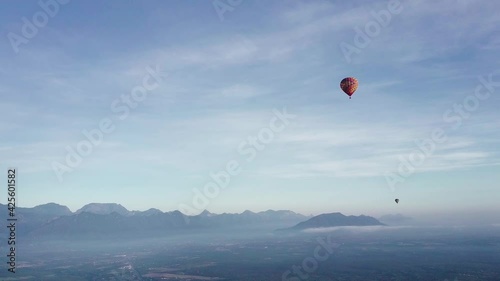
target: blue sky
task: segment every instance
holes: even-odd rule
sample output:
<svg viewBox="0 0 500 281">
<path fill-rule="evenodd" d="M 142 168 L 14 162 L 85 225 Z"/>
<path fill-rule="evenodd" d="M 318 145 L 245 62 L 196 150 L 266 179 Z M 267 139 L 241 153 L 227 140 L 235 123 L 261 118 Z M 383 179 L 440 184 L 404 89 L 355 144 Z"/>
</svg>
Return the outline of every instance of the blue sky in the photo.
<svg viewBox="0 0 500 281">
<path fill-rule="evenodd" d="M 19 169 L 18 203 L 23 207 L 52 202 L 68 205 L 73 211 L 90 202 L 116 202 L 132 210 L 144 210 L 153 207 L 166 211 L 178 209 L 181 204 L 192 204 L 195 189 L 201 190 L 211 181 L 210 173 L 222 170 L 231 159 L 241 163 L 241 171 L 206 207 L 213 212 L 241 212 L 245 210 L 289 209 L 306 214 L 340 211 L 349 214 L 379 215 L 397 212 L 415 216 L 498 212 L 500 169 L 498 96 L 500 85 L 455 128 L 442 115 L 475 94 L 481 76 L 499 81 L 500 20 L 496 15 L 500 4 L 493 1 L 441 1 L 431 4 L 424 1 L 400 1 L 400 13 L 391 15 L 390 22 L 347 60 L 341 48 L 342 42 L 355 46 L 356 26 L 363 31 L 380 11 L 387 10 L 388 1 L 243 1 L 220 18 L 211 1 L 108 1 L 102 4 L 74 0 L 59 6 L 59 11 L 15 52 L 9 34 L 22 36 L 23 16 L 31 21 L 36 12 L 43 11 L 37 1 L 10 2 L 1 9 L 0 71 L 1 117 L 0 159 L 4 171 L 11 165 Z M 65 163 L 67 145 L 74 147 L 85 138 L 81 131 L 97 129 L 101 119 L 112 118 L 116 128 L 75 168 L 59 181 L 53 169 L 53 162 Z M 394 189 L 389 188 L 384 175 L 397 170 L 401 156 L 406 157 L 416 149 L 415 141 L 428 138 L 436 128 L 442 128 L 448 137 L 416 170 Z M 112 103 L 142 83 L 148 68 L 157 66 L 168 76 L 122 121 L 111 109 Z M 249 162 L 237 147 L 250 136 L 256 136 L 274 118 L 273 108 L 297 116 Z M 356 76 L 361 84 L 351 100 L 339 89 L 339 80 L 348 76 Z M 402 201 L 397 205 L 392 201 L 397 197 Z"/>
</svg>

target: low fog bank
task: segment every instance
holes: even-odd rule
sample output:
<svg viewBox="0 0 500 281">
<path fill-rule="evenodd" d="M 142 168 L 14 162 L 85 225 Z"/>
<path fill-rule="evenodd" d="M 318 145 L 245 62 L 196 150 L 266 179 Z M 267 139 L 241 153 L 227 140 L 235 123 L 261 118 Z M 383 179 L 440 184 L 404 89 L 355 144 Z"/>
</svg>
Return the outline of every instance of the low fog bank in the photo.
<svg viewBox="0 0 500 281">
<path fill-rule="evenodd" d="M 448 226 L 457 226 L 457 225 L 473 227 L 489 226 L 500 223 L 500 216 L 498 212 L 486 213 L 463 212 L 461 213 L 440 213 L 430 214 L 415 216 L 413 225 L 418 225 L 423 226 L 428 225 L 437 226 L 435 225 Z"/>
</svg>

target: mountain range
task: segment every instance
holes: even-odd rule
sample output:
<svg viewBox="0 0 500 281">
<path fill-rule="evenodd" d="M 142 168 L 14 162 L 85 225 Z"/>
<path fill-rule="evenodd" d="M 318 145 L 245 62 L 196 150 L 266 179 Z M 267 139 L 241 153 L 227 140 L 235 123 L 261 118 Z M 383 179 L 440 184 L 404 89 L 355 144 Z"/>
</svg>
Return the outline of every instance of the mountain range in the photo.
<svg viewBox="0 0 500 281">
<path fill-rule="evenodd" d="M 214 214 L 206 211 L 194 216 L 188 216 L 178 211 L 166 212 L 156 209 L 150 209 L 146 211 L 130 211 L 121 205 L 114 203 L 90 203 L 73 213 L 68 207 L 53 203 L 49 203 L 31 208 L 16 208 L 16 216 L 18 220 L 18 235 L 36 238 L 54 238 L 58 239 L 69 238 L 129 237 L 155 237 L 178 233 L 185 233 L 218 231 L 224 228 L 235 228 L 239 229 L 260 228 L 275 229 L 288 227 L 294 230 L 310 228 L 350 225 L 362 226 L 367 225 L 383 225 L 372 217 L 364 216 L 345 216 L 340 213 L 325 214 L 314 217 L 307 216 L 286 210 L 270 210 L 256 213 L 248 210 L 240 214 L 225 213 L 221 214 Z M 7 219 L 8 213 L 7 206 L 0 204 L 0 216 Z M 1 228 L 0 233 L 3 237 L 6 233 L 6 229 Z"/>
</svg>

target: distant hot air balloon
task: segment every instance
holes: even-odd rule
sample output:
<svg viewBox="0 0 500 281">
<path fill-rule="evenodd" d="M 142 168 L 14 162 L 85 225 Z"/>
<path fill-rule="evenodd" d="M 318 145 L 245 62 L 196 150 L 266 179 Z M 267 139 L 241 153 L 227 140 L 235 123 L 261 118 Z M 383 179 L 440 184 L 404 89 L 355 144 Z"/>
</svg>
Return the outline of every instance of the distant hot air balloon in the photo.
<svg viewBox="0 0 500 281">
<path fill-rule="evenodd" d="M 358 87 L 358 82 L 356 78 L 352 77 L 347 77 L 342 80 L 340 84 L 340 87 L 349 97 L 351 100 L 351 97 L 357 89 Z"/>
<path fill-rule="evenodd" d="M 399 202 L 399 199 L 395 199 L 395 201 L 398 205 Z"/>
</svg>

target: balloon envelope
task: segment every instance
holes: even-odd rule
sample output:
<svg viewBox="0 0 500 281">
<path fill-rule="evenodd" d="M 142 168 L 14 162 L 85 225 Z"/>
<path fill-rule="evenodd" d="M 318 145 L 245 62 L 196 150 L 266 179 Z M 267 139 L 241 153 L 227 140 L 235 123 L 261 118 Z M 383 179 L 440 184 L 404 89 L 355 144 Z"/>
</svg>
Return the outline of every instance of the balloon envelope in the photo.
<svg viewBox="0 0 500 281">
<path fill-rule="evenodd" d="M 399 199 L 395 199 L 395 202 L 398 203 L 399 203 Z"/>
<path fill-rule="evenodd" d="M 347 77 L 342 80 L 340 84 L 340 88 L 350 97 L 352 96 L 357 89 L 358 87 L 358 82 L 356 78 L 352 77 Z"/>
</svg>

